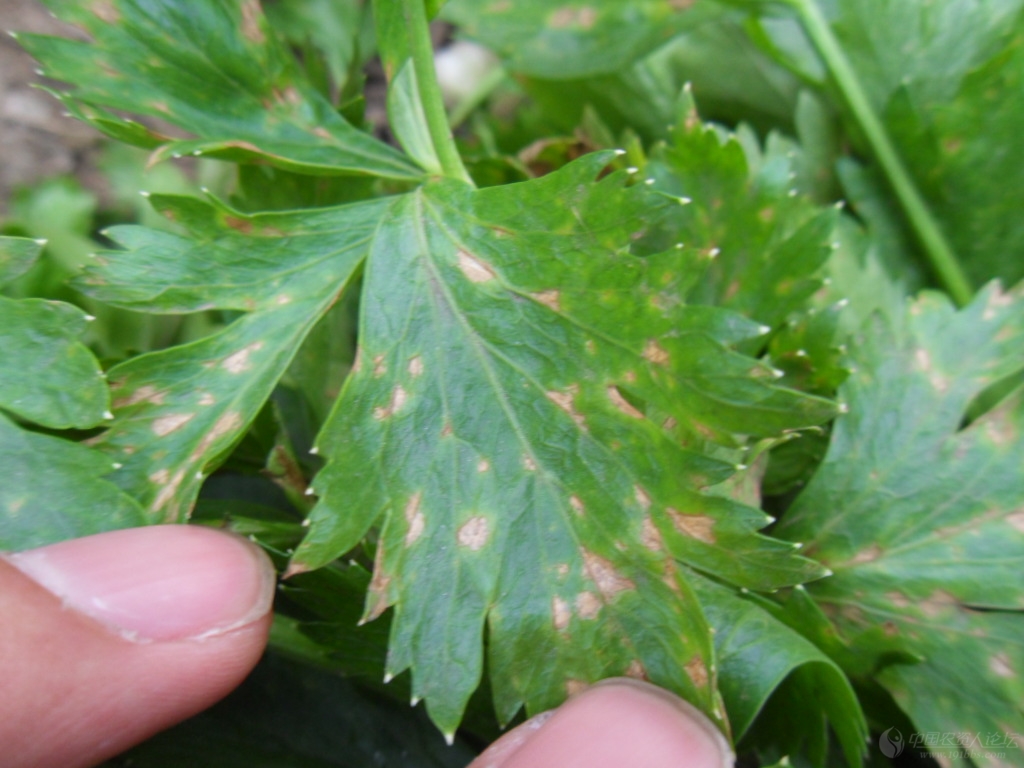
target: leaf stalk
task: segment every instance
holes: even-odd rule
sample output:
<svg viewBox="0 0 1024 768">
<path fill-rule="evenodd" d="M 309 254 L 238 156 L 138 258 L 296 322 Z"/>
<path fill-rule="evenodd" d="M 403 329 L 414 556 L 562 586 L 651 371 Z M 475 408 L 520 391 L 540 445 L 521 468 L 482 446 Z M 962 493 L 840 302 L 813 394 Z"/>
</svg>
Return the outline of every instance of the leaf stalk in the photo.
<svg viewBox="0 0 1024 768">
<path fill-rule="evenodd" d="M 797 13 L 808 35 L 825 63 L 875 156 L 884 171 L 925 254 L 940 281 L 958 305 L 963 306 L 971 301 L 974 291 L 953 250 L 906 168 L 881 121 L 870 102 L 841 46 L 814 0 L 785 0 Z"/>
<path fill-rule="evenodd" d="M 449 123 L 434 65 L 432 41 L 429 32 L 429 25 L 423 0 L 401 0 L 403 12 L 408 31 L 410 51 L 421 101 L 430 137 L 445 176 L 473 184 L 458 152 Z"/>
</svg>

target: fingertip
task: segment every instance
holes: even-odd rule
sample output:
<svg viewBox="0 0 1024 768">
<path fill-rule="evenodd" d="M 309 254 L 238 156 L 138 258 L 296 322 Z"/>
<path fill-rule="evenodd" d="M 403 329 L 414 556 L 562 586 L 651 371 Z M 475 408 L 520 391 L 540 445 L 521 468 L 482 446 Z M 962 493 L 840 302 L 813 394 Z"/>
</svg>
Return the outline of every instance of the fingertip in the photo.
<svg viewBox="0 0 1024 768">
<path fill-rule="evenodd" d="M 625 765 L 641 765 L 647 768 L 727 768 L 734 763 L 733 753 L 723 734 L 696 708 L 668 692 L 649 684 L 626 678 L 613 678 L 591 687 L 559 708 L 510 732 L 474 761 L 471 768 L 615 768 Z"/>
</svg>

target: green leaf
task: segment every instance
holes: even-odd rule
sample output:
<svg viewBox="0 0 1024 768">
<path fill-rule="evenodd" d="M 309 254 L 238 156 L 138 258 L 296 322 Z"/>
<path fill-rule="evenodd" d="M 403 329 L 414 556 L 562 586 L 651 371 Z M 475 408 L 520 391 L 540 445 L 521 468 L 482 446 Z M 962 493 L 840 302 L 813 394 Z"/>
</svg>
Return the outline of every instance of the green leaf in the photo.
<svg viewBox="0 0 1024 768">
<path fill-rule="evenodd" d="M 0 486 L 0 550 L 26 549 L 70 538 L 142 523 L 140 507 L 102 477 L 116 469 L 108 457 L 89 448 L 57 437 L 30 432 L 9 420 L 3 411 L 54 429 L 91 427 L 103 421 L 109 406 L 109 392 L 97 361 L 79 339 L 89 319 L 81 310 L 64 303 L 33 299 L 15 300 L 0 296 L 0 466 L 4 466 L 4 481 Z M 27 272 L 43 247 L 40 242 L 22 238 L 0 237 L 0 283 Z"/>
<path fill-rule="evenodd" d="M 0 486 L 0 550 L 18 550 L 41 546 L 63 540 L 119 528 L 141 525 L 145 520 L 138 505 L 104 477 L 116 469 L 108 457 L 85 446 L 55 437 L 24 431 L 0 414 L 0 463 L 4 468 L 4 481 Z"/>
<path fill-rule="evenodd" d="M 838 211 L 815 206 L 796 194 L 792 186 L 794 171 L 790 156 L 772 149 L 762 155 L 756 144 L 741 145 L 742 134 L 727 133 L 700 120 L 688 89 L 681 98 L 672 141 L 656 150 L 646 171 L 653 180 L 654 188 L 682 198 L 686 202 L 661 235 L 706 255 L 708 264 L 689 293 L 690 302 L 732 308 L 772 329 L 782 324 L 790 313 L 799 309 L 822 284 L 820 270 L 832 251 Z"/>
<path fill-rule="evenodd" d="M 857 653 L 876 658 L 895 649 L 923 659 L 919 665 L 886 667 L 879 678 L 922 731 L 1021 732 L 1024 720 L 1018 704 L 1024 699 L 1024 612 L 1024 526 L 1020 515 L 1024 497 L 1019 479 L 1024 453 L 1024 403 L 1019 389 L 995 408 L 964 427 L 964 414 L 980 392 L 1024 367 L 1020 352 L 1024 334 L 1024 300 L 1020 288 L 1008 294 L 991 285 L 967 308 L 957 313 L 944 297 L 928 294 L 899 311 L 896 307 L 867 326 L 850 353 L 857 369 L 839 391 L 850 412 L 838 419 L 824 464 L 773 532 L 806 543 L 804 551 L 833 569 L 834 576 L 807 587 Z"/>
<path fill-rule="evenodd" d="M 616 72 L 670 39 L 680 31 L 721 12 L 704 3 L 695 8 L 669 0 L 641 0 L 624 4 L 621 0 L 567 0 L 555 3 L 544 0 L 523 0 L 514 4 L 489 0 L 449 0 L 442 11 L 443 18 L 456 24 L 463 33 L 489 47 L 504 59 L 509 69 L 527 75 L 559 79 L 584 77 Z"/>
<path fill-rule="evenodd" d="M 39 257 L 45 242 L 28 238 L 0 236 L 0 286 L 7 284 L 27 272 Z"/>
<path fill-rule="evenodd" d="M 759 590 L 805 581 L 821 572 L 787 548 L 754 534 L 769 519 L 758 510 L 698 491 L 729 476 L 730 465 L 675 445 L 663 428 L 643 415 L 644 402 L 707 441 L 733 445 L 739 435 L 771 435 L 828 419 L 832 404 L 777 388 L 770 370 L 727 347 L 762 330 L 729 311 L 685 304 L 686 269 L 704 258 L 683 248 L 639 259 L 627 247 L 661 206 L 674 216 L 679 204 L 639 186 L 624 187 L 624 171 L 591 182 L 613 153 L 591 154 L 538 181 L 476 191 L 454 181 L 433 182 L 419 192 L 393 199 L 370 251 L 362 294 L 359 360 L 317 445 L 331 461 L 312 484 L 320 499 L 308 537 L 293 557 L 292 573 L 325 564 L 355 546 L 375 522 L 383 521 L 366 619 L 396 605 L 388 667 L 391 675 L 413 667 L 413 696 L 426 699 L 432 717 L 446 733 L 454 728 L 483 668 L 481 638 L 486 621 L 498 717 L 507 722 L 524 700 L 531 711 L 555 705 L 576 685 L 611 674 L 644 673 L 716 714 L 707 635 L 699 605 L 673 571 L 671 555 L 709 573 Z"/>
<path fill-rule="evenodd" d="M 896 152 L 968 277 L 978 284 L 999 276 L 1009 285 L 1024 277 L 1021 259 L 1007 259 L 1004 255 L 1024 250 L 1024 228 L 1012 204 L 1024 191 L 1024 152 L 1016 138 L 1024 127 L 1024 115 L 1015 107 L 1024 73 L 1024 1 L 994 0 L 980 4 L 974 0 L 952 0 L 940 3 L 917 0 L 895 3 L 884 0 L 840 0 L 828 3 L 806 0 L 809 6 L 822 6 L 868 104 L 879 116 Z M 869 176 L 858 176 L 848 192 L 854 200 L 883 198 L 890 209 L 897 205 L 886 181 Z M 811 58 L 787 56 L 775 27 L 765 26 L 764 35 L 778 46 L 773 52 L 811 80 L 824 84 L 820 65 Z M 863 124 L 856 108 L 847 111 L 852 122 Z M 755 3 L 761 12 L 772 13 L 772 3 Z M 788 5 L 804 6 L 805 0 L 789 0 Z M 874 182 L 874 192 L 864 190 L 865 182 Z M 861 138 L 859 129 L 852 130 L 855 141 Z M 832 98 L 840 111 L 846 105 Z"/>
<path fill-rule="evenodd" d="M 429 132 L 416 74 L 411 58 L 411 42 L 409 38 L 409 23 L 403 10 L 402 3 L 396 0 L 378 0 L 374 4 L 374 17 L 381 59 L 389 84 L 387 95 L 387 107 L 389 124 L 399 142 L 409 155 L 428 173 L 439 176 L 442 172 L 442 166 Z"/>
<path fill-rule="evenodd" d="M 838 735 L 848 763 L 853 766 L 859 765 L 867 732 L 867 727 L 855 694 L 844 674 L 835 663 L 811 643 L 773 617 L 774 603 L 751 596 L 741 597 L 707 579 L 695 578 L 693 583 L 703 605 L 709 623 L 715 630 L 715 647 L 719 671 L 720 689 L 737 739 L 741 739 L 778 686 L 788 677 L 794 677 L 793 683 L 804 685 L 798 714 L 788 707 L 795 716 L 774 733 L 783 733 L 791 755 L 800 749 L 802 740 L 812 741 L 807 750 L 816 765 L 823 766 L 826 740 L 813 744 L 815 736 L 825 737 L 828 722 Z M 819 727 L 811 728 L 811 718 L 819 719 Z"/>
<path fill-rule="evenodd" d="M 90 43 L 33 35 L 19 35 L 20 42 L 44 64 L 48 76 L 71 83 L 75 90 L 59 96 L 72 113 L 117 139 L 156 150 L 153 160 L 190 154 L 242 162 L 266 162 L 283 169 L 317 175 L 364 174 L 412 181 L 420 176 L 418 169 L 397 151 L 348 124 L 302 74 L 299 65 L 268 24 L 256 0 L 237 3 L 224 0 L 157 0 L 97 0 L 91 3 L 52 0 L 48 4 L 61 18 L 84 28 L 94 40 Z M 192 138 L 172 137 L 117 115 L 118 110 L 163 119 L 196 136 Z"/>
<path fill-rule="evenodd" d="M 102 422 L 109 407 L 109 395 L 103 372 L 94 356 L 81 341 L 90 317 L 75 307 L 61 302 L 32 299 L 16 300 L 0 296 L 0 408 L 41 425 L 56 429 L 92 427 Z M 42 251 L 42 242 L 24 238 L 0 237 L 0 285 L 27 272 Z"/>
</svg>

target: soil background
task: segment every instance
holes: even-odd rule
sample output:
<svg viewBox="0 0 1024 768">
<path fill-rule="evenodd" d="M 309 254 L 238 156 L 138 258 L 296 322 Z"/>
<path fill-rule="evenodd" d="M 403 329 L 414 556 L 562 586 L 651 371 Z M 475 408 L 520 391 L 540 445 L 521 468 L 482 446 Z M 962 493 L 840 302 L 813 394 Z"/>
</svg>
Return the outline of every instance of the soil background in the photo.
<svg viewBox="0 0 1024 768">
<path fill-rule="evenodd" d="M 35 86 L 57 84 L 37 73 L 38 65 L 7 32 L 29 32 L 82 38 L 81 32 L 54 19 L 37 0 L 0 0 L 0 66 L 0 219 L 9 211 L 11 196 L 16 189 L 47 177 L 70 174 L 77 176 L 85 186 L 103 194 L 103 180 L 94 164 L 102 141 L 100 134 L 90 127 L 64 115 L 62 105 L 51 95 Z"/>
</svg>

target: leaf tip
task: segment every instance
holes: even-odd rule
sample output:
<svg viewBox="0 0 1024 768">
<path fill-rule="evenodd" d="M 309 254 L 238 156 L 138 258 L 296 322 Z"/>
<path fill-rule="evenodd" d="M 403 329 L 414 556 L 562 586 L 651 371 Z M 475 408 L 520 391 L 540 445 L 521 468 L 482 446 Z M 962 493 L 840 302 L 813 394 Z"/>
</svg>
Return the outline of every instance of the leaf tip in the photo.
<svg viewBox="0 0 1024 768">
<path fill-rule="evenodd" d="M 96 317 L 92 315 L 87 314 L 83 316 L 83 318 L 86 322 L 94 322 L 96 319 Z"/>
<path fill-rule="evenodd" d="M 383 680 L 384 684 L 388 684 L 394 679 L 395 675 L 390 671 L 386 671 L 384 675 Z M 362 625 L 364 622 L 364 620 L 360 620 L 359 624 Z"/>
<path fill-rule="evenodd" d="M 113 462 L 111 465 L 112 469 L 117 470 L 121 469 L 123 466 L 123 464 L 119 462 Z"/>
<path fill-rule="evenodd" d="M 313 446 L 309 451 L 310 456 L 311 455 L 318 455 L 319 453 L 319 449 L 317 446 Z"/>
<path fill-rule="evenodd" d="M 113 413 L 109 410 L 108 410 L 103 413 L 103 419 L 108 420 L 112 420 L 115 418 Z"/>
<path fill-rule="evenodd" d="M 297 562 L 293 560 L 289 565 L 283 575 L 282 579 L 288 579 L 294 576 L 307 572 L 311 570 L 309 566 L 301 562 Z"/>
<path fill-rule="evenodd" d="M 306 496 L 311 496 L 315 495 L 315 491 L 312 485 L 308 487 L 307 487 L 303 494 Z"/>
<path fill-rule="evenodd" d="M 46 246 L 48 242 L 48 239 L 44 238 L 38 238 L 33 241 L 38 245 L 41 246 Z"/>
<path fill-rule="evenodd" d="M 449 747 L 453 746 L 454 742 L 455 735 L 454 731 L 449 732 L 447 731 L 443 733 L 443 735 L 446 743 Z"/>
<path fill-rule="evenodd" d="M 19 33 L 15 31 L 11 30 L 6 30 L 7 35 L 16 40 L 20 39 L 19 38 Z"/>
<path fill-rule="evenodd" d="M 151 197 L 151 193 L 149 191 L 145 190 L 139 190 L 139 195 L 147 199 Z"/>
<path fill-rule="evenodd" d="M 626 154 L 626 150 L 619 148 L 613 150 L 616 156 L 623 156 Z"/>
</svg>

